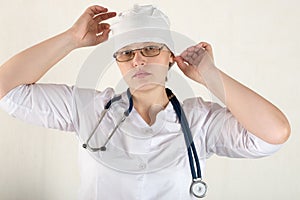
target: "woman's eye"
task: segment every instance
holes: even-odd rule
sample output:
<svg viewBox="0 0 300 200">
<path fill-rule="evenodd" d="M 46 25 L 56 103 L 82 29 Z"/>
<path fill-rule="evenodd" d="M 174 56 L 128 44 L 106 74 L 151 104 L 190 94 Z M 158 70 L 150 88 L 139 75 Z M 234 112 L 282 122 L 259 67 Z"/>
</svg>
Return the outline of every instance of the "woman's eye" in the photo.
<svg viewBox="0 0 300 200">
<path fill-rule="evenodd" d="M 132 50 L 129 50 L 121 52 L 121 55 L 130 55 L 132 52 Z"/>
<path fill-rule="evenodd" d="M 144 48 L 146 49 L 144 50 L 149 51 L 156 50 L 158 48 L 155 46 L 149 46 Z"/>
<path fill-rule="evenodd" d="M 153 46 L 149 46 L 147 47 L 146 48 L 146 49 L 151 50 L 157 48 Z"/>
</svg>

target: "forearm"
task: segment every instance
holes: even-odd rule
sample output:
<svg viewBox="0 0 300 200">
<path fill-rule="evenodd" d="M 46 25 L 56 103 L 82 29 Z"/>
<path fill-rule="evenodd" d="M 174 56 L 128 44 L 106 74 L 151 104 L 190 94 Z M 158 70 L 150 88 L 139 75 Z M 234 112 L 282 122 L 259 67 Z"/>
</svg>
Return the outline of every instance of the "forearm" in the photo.
<svg viewBox="0 0 300 200">
<path fill-rule="evenodd" d="M 290 132 L 290 126 L 288 121 L 282 112 L 272 104 L 256 93 L 240 83 L 236 81 L 215 67 L 211 45 L 205 42 L 201 42 L 198 44 L 190 47 L 174 58 L 182 72 L 191 79 L 205 86 L 217 97 L 222 101 L 241 124 L 249 131 L 258 137 L 271 144 L 279 144 L 284 142 L 288 139 Z"/>
<path fill-rule="evenodd" d="M 206 71 L 203 75 L 204 75 L 205 84 L 212 93 L 220 99 L 243 126 L 249 131 L 258 137 L 269 143 L 274 144 L 279 144 L 285 142 L 289 136 L 290 132 L 290 127 L 288 121 L 282 112 L 276 107 L 268 101 L 253 91 L 230 77 L 221 71 L 216 68 L 212 68 Z"/>
<path fill-rule="evenodd" d="M 60 34 L 25 50 L 14 56 L 6 62 L 0 67 L 0 99 L 9 91 L 15 87 L 22 84 L 29 84 L 34 83 L 40 79 L 50 68 L 72 51 L 75 47 L 72 34 L 68 31 Z"/>
</svg>

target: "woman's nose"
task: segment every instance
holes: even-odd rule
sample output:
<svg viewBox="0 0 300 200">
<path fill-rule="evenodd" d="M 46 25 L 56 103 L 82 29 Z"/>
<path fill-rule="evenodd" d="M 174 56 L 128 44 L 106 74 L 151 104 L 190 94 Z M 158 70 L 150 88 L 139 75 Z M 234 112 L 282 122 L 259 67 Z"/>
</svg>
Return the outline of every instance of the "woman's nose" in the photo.
<svg viewBox="0 0 300 200">
<path fill-rule="evenodd" d="M 134 54 L 133 60 L 132 60 L 134 68 L 135 67 L 142 65 L 145 65 L 146 63 L 145 57 L 142 55 L 140 51 L 135 51 Z"/>
</svg>

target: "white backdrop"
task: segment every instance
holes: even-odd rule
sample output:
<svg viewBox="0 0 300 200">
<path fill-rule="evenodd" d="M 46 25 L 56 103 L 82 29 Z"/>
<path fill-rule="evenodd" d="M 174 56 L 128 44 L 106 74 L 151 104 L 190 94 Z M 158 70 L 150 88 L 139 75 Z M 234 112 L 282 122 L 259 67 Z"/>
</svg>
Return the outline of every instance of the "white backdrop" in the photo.
<svg viewBox="0 0 300 200">
<path fill-rule="evenodd" d="M 300 125 L 297 120 L 300 110 L 299 100 L 300 90 L 296 83 L 299 74 L 300 60 L 298 55 L 300 44 L 300 1 L 292 0 L 267 0 L 263 1 L 253 0 L 233 0 L 221 1 L 195 0 L 173 1 L 162 0 L 152 1 L 140 1 L 140 3 L 153 3 L 159 6 L 169 17 L 172 23 L 172 29 L 189 37 L 196 41 L 207 41 L 213 45 L 215 58 L 218 67 L 233 77 L 261 94 L 277 106 L 287 115 L 292 127 L 292 134 L 289 140 L 278 153 L 271 157 L 255 160 L 219 158 L 215 156 L 208 160 L 206 174 L 206 180 L 209 185 L 207 200 L 221 199 L 226 200 L 237 199 L 250 200 L 257 199 L 280 200 L 284 199 L 295 200 L 299 199 L 300 191 L 300 179 L 299 138 Z M 9 116 L 0 110 L 0 199 L 7 200 L 30 200 L 34 199 L 57 200 L 76 199 L 77 191 L 80 181 L 77 164 L 77 152 L 78 144 L 75 134 L 46 129 L 26 124 Z M 115 11 L 120 11 L 128 8 L 138 1 L 123 0 L 119 1 L 46 0 L 8 1 L 0 0 L 0 64 L 4 62 L 19 51 L 65 30 L 72 24 L 89 5 L 96 4 L 104 5 Z M 93 48 L 84 48 L 73 52 L 43 77 L 40 82 L 65 83 L 71 85 L 75 83 L 77 75 L 83 63 Z"/>
</svg>

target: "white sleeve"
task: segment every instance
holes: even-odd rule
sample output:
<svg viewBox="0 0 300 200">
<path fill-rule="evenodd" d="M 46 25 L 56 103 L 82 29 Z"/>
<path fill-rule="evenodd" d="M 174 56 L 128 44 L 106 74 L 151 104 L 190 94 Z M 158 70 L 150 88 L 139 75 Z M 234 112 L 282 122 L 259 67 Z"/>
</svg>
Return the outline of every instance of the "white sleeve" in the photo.
<svg viewBox="0 0 300 200">
<path fill-rule="evenodd" d="M 67 131 L 75 131 L 74 128 L 72 113 L 72 94 L 73 88 L 65 85 L 51 84 L 33 84 L 29 85 L 21 85 L 13 89 L 5 96 L 0 100 L 0 108 L 7 112 L 11 115 L 28 123 L 41 126 L 48 128 L 52 128 Z"/>
<path fill-rule="evenodd" d="M 206 152 L 208 156 L 212 155 L 214 153 L 220 156 L 223 156 L 237 158 L 257 158 L 266 156 L 270 155 L 274 153 L 280 149 L 281 145 L 276 145 L 270 144 L 257 137 L 245 129 L 237 120 L 227 108 L 221 107 L 218 103 L 204 102 L 201 98 L 197 98 L 197 103 L 201 108 L 201 112 L 200 117 L 205 119 L 200 120 L 204 124 L 200 124 L 205 136 Z"/>
</svg>

